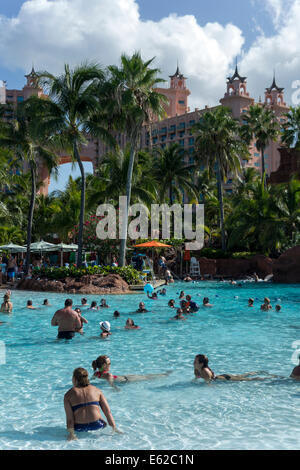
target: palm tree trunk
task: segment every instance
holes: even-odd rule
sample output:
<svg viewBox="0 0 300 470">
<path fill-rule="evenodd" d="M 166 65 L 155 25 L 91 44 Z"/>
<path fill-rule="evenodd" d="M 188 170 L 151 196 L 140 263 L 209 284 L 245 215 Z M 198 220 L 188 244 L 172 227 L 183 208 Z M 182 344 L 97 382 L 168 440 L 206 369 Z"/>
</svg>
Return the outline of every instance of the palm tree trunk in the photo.
<svg viewBox="0 0 300 470">
<path fill-rule="evenodd" d="M 83 240 L 83 231 L 85 212 L 85 193 L 86 187 L 85 174 L 83 164 L 80 158 L 77 141 L 75 139 L 73 149 L 75 158 L 78 163 L 80 169 L 81 175 L 81 195 L 80 216 L 79 220 L 78 241 L 78 249 L 77 262 L 77 266 L 79 269 L 82 265 Z"/>
<path fill-rule="evenodd" d="M 133 170 L 136 151 L 136 139 L 132 139 L 131 144 L 130 154 L 130 158 L 127 175 L 126 190 L 127 201 L 127 205 L 125 209 L 124 221 L 126 226 L 126 232 L 125 234 L 125 227 L 122 236 L 120 246 L 120 258 L 119 263 L 121 267 L 125 266 L 126 262 L 126 248 L 127 238 L 128 216 L 131 196 L 132 180 Z"/>
<path fill-rule="evenodd" d="M 27 250 L 26 255 L 25 270 L 25 274 L 28 274 L 30 262 L 30 250 L 32 234 L 33 217 L 36 195 L 36 175 L 34 167 L 32 163 L 30 163 L 31 183 L 31 194 L 29 210 L 28 216 L 27 231 Z"/>
<path fill-rule="evenodd" d="M 224 208 L 223 203 L 222 184 L 221 175 L 219 161 L 217 161 L 217 181 L 218 197 L 220 209 L 220 227 L 221 231 L 222 249 L 224 251 L 226 251 L 225 228 L 224 230 Z"/>
<path fill-rule="evenodd" d="M 265 169 L 265 163 L 264 154 L 264 150 L 262 147 L 261 152 L 261 157 L 262 173 L 262 183 L 264 184 L 264 188 L 266 186 Z"/>
</svg>

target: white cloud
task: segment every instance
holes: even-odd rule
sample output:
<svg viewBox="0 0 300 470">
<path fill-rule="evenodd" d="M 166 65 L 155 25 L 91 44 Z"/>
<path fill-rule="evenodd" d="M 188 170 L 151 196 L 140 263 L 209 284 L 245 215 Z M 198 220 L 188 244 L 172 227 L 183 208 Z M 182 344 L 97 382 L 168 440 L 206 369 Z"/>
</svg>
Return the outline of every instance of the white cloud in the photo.
<svg viewBox="0 0 300 470">
<path fill-rule="evenodd" d="M 241 64 L 242 74 L 248 75 L 248 89 L 254 96 L 263 95 L 266 87 L 271 85 L 273 76 L 274 68 L 276 73 L 276 79 L 278 86 L 285 87 L 285 95 L 287 103 L 291 105 L 291 95 L 293 91 L 291 87 L 293 81 L 300 78 L 300 56 L 299 52 L 300 34 L 299 23 L 300 25 L 300 0 L 285 1 L 279 0 L 267 0 L 268 4 L 274 9 L 270 12 L 272 18 L 276 19 L 277 28 L 274 35 L 268 37 L 263 34 L 259 35 L 248 51 L 244 55 Z"/>
<path fill-rule="evenodd" d="M 188 85 L 192 92 L 190 102 L 193 107 L 200 107 L 206 104 L 214 105 L 224 93 L 227 74 L 234 59 L 241 52 L 244 41 L 241 29 L 231 24 L 223 26 L 217 23 L 209 23 L 201 27 L 193 15 L 178 16 L 173 14 L 158 21 L 143 21 L 140 17 L 136 0 L 59 0 L 29 0 L 24 2 L 16 18 L 0 17 L 0 59 L 3 65 L 11 69 L 20 67 L 27 72 L 33 62 L 37 70 L 46 69 L 58 74 L 62 69 L 63 64 L 67 62 L 73 65 L 85 60 L 96 60 L 103 65 L 118 63 L 122 51 L 130 54 L 136 50 L 140 50 L 144 59 L 156 57 L 155 66 L 161 68 L 163 79 L 175 71 L 177 60 L 183 73 L 189 78 Z"/>
</svg>

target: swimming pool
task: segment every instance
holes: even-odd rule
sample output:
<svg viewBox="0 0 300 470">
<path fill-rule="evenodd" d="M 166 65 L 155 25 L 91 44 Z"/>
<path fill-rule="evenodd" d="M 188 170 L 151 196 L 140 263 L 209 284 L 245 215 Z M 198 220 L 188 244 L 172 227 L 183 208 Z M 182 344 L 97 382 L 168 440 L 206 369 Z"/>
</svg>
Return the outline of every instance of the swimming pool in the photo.
<svg viewBox="0 0 300 470">
<path fill-rule="evenodd" d="M 195 284 L 179 283 L 167 287 L 167 296 L 154 301 L 148 299 L 144 293 L 122 296 L 107 296 L 108 309 L 82 313 L 88 320 L 84 336 L 77 335 L 72 341 L 56 340 L 57 328 L 50 325 L 53 312 L 62 306 L 67 295 L 52 293 L 12 292 L 14 310 L 11 316 L 0 314 L 0 339 L 5 343 L 6 363 L 0 365 L 0 449 L 181 449 L 300 449 L 300 383 L 288 378 L 294 366 L 291 359 L 300 338 L 300 286 L 276 285 L 262 283 L 231 286 L 227 283 L 201 282 Z M 93 379 L 92 383 L 99 386 L 105 394 L 117 425 L 125 433 L 112 435 L 110 429 L 80 435 L 78 441 L 68 442 L 66 436 L 63 395 L 71 386 L 72 371 L 77 367 L 85 367 L 92 374 L 91 361 L 102 354 L 109 355 L 112 363 L 111 370 L 113 374 L 145 374 L 172 370 L 172 375 L 158 380 L 120 385 L 121 391 L 116 393 L 105 381 Z M 269 378 L 262 382 L 216 382 L 210 385 L 193 381 L 193 358 L 198 353 L 206 354 L 210 360 L 209 364 L 216 374 L 266 371 L 286 378 Z M 182 289 L 201 305 L 204 295 L 214 304 L 214 308 L 204 308 L 184 321 L 169 321 L 175 312 L 167 307 L 168 300 L 174 298 L 178 306 L 178 294 Z M 113 335 L 106 341 L 99 338 L 99 323 L 102 319 L 110 321 Z M 274 306 L 277 302 L 283 306 L 281 312 L 261 312 L 259 306 L 266 295 Z M 53 307 L 41 307 L 35 311 L 24 309 L 27 299 L 32 299 L 34 305 L 40 305 L 46 296 Z M 123 326 L 129 316 L 142 328 L 135 331 L 126 331 Z M 142 299 L 151 312 L 144 314 L 132 314 Z M 248 297 L 256 299 L 254 308 L 247 308 Z M 89 302 L 95 300 L 100 304 L 100 297 L 86 296 Z M 120 318 L 113 320 L 113 312 L 117 309 L 121 314 Z M 80 303 L 81 296 L 73 295 L 74 304 Z"/>
</svg>

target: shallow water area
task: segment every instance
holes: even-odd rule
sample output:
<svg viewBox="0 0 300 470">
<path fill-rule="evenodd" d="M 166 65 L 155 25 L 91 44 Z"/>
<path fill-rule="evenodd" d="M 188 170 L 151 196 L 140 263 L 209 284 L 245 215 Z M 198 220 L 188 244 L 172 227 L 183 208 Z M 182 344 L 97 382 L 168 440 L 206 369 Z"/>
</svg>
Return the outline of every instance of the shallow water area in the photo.
<svg viewBox="0 0 300 470">
<path fill-rule="evenodd" d="M 157 301 L 150 300 L 144 293 L 106 297 L 109 308 L 96 311 L 81 310 L 88 323 L 84 328 L 84 335 L 77 334 L 73 340 L 56 340 L 57 328 L 51 326 L 51 319 L 55 311 L 63 306 L 66 294 L 12 291 L 13 315 L 0 314 L 0 339 L 2 343 L 0 358 L 1 381 L 0 388 L 0 449 L 125 449 L 300 449 L 300 383 L 288 378 L 294 366 L 292 356 L 300 345 L 300 286 L 247 283 L 232 286 L 221 282 L 198 282 L 194 283 L 178 283 L 167 287 L 167 296 L 159 296 Z M 72 372 L 77 367 L 85 367 L 92 377 L 92 361 L 102 354 L 110 355 L 112 374 L 147 374 L 173 371 L 169 376 L 149 381 L 121 384 L 119 392 L 114 391 L 105 380 L 90 379 L 92 383 L 103 390 L 117 425 L 125 434 L 113 434 L 109 428 L 96 432 L 80 433 L 77 441 L 67 442 L 63 398 L 64 394 L 72 385 Z M 194 379 L 193 361 L 196 354 L 206 354 L 210 359 L 209 365 L 216 374 L 241 374 L 253 370 L 266 380 L 245 382 L 215 382 L 209 385 Z M 178 293 L 182 290 L 201 306 L 199 311 L 187 317 L 186 321 L 173 321 L 169 319 L 177 313 L 166 305 L 172 297 L 179 307 Z M 99 321 L 110 321 L 112 334 L 107 340 L 100 339 Z M 260 306 L 265 296 L 270 298 L 274 309 L 269 312 L 261 312 Z M 141 328 L 137 330 L 124 330 L 125 322 L 130 316 Z M 134 313 L 140 301 L 144 301 L 149 312 L 144 314 Z M 213 308 L 202 308 L 203 297 L 209 297 Z M 24 309 L 27 299 L 31 299 L 38 310 Z M 81 296 L 72 295 L 74 305 L 80 304 Z M 89 303 L 95 299 L 99 305 L 101 297 L 87 296 Z M 249 296 L 255 299 L 253 308 L 247 307 Z M 52 307 L 41 307 L 46 296 Z M 122 314 L 117 320 L 112 317 L 116 309 Z M 277 302 L 282 306 L 281 312 L 274 312 Z"/>
</svg>

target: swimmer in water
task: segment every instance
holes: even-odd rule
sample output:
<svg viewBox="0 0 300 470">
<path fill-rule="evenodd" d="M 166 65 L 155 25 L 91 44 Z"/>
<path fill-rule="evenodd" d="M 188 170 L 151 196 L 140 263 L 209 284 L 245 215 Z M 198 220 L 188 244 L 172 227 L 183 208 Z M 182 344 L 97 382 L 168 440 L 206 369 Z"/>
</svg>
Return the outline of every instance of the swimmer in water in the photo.
<svg viewBox="0 0 300 470">
<path fill-rule="evenodd" d="M 108 306 L 105 299 L 101 299 L 101 302 L 99 307 L 102 308 L 109 308 L 109 304 Z"/>
<path fill-rule="evenodd" d="M 276 312 L 277 312 L 281 311 L 281 307 L 278 303 L 275 307 Z"/>
<path fill-rule="evenodd" d="M 298 358 L 299 360 L 299 365 L 294 368 L 290 376 L 292 378 L 298 380 L 300 380 L 300 354 Z"/>
<path fill-rule="evenodd" d="M 92 367 L 94 371 L 94 375 L 93 376 L 98 378 L 107 380 L 112 387 L 119 391 L 119 389 L 116 385 L 116 383 L 122 383 L 142 381 L 155 379 L 159 378 L 166 377 L 172 372 L 170 371 L 164 373 L 141 375 L 132 375 L 134 374 L 126 375 L 120 375 L 116 376 L 111 374 L 110 371 L 111 362 L 109 357 L 105 355 L 102 355 L 92 362 Z"/>
<path fill-rule="evenodd" d="M 77 307 L 76 309 L 75 307 L 75 312 L 78 314 L 80 322 L 81 322 L 81 328 L 76 328 L 76 330 L 75 331 L 81 334 L 83 334 L 83 325 L 88 323 L 88 320 L 81 315 L 81 309 Z"/>
<path fill-rule="evenodd" d="M 50 305 L 48 299 L 44 299 L 43 304 L 43 306 L 51 306 L 51 303 Z"/>
<path fill-rule="evenodd" d="M 266 380 L 266 378 L 258 377 L 249 377 L 257 374 L 255 372 L 251 372 L 239 375 L 223 374 L 216 376 L 213 372 L 208 365 L 209 360 L 206 355 L 199 354 L 195 356 L 194 363 L 194 373 L 196 379 L 200 378 L 204 379 L 208 383 L 215 380 L 238 381 L 245 381 L 262 380 Z"/>
<path fill-rule="evenodd" d="M 1 313 L 11 313 L 13 309 L 13 305 L 11 301 L 10 300 L 10 291 L 8 291 L 4 296 L 2 305 L 1 306 L 1 310 L 0 308 Z"/>
<path fill-rule="evenodd" d="M 140 302 L 139 305 L 139 307 L 137 311 L 135 312 L 140 313 L 145 313 L 149 311 L 145 308 L 145 306 L 144 302 Z"/>
<path fill-rule="evenodd" d="M 107 321 L 103 321 L 99 323 L 101 330 L 101 332 L 100 337 L 104 339 L 105 338 L 109 337 L 111 335 L 110 328 L 110 323 Z"/>
<path fill-rule="evenodd" d="M 171 308 L 175 308 L 175 300 L 174 299 L 170 299 L 168 303 L 168 306 Z"/>
<path fill-rule="evenodd" d="M 183 311 L 180 307 L 179 309 L 178 307 L 177 312 L 175 316 L 170 319 L 172 320 L 186 320 L 186 319 L 183 314 Z"/>
<path fill-rule="evenodd" d="M 134 324 L 134 321 L 132 319 L 128 318 L 126 322 L 125 329 L 140 329 L 140 327 Z"/>
<path fill-rule="evenodd" d="M 185 295 L 184 291 L 181 291 L 179 296 L 179 300 L 180 300 L 184 299 Z"/>
<path fill-rule="evenodd" d="M 26 308 L 29 309 L 35 309 L 37 308 L 32 305 L 32 300 L 28 300 L 27 303 L 27 304 Z"/>
<path fill-rule="evenodd" d="M 206 307 L 213 307 L 213 305 L 209 303 L 209 299 L 210 298 L 206 297 L 203 299 L 203 306 Z"/>
<path fill-rule="evenodd" d="M 248 307 L 253 307 L 254 305 L 254 299 L 253 298 L 249 298 L 248 301 Z"/>
<path fill-rule="evenodd" d="M 98 306 L 97 308 L 97 303 L 96 301 L 92 301 L 91 304 L 91 306 L 87 309 L 90 310 L 98 310 L 99 308 Z"/>
<path fill-rule="evenodd" d="M 261 306 L 261 310 L 263 311 L 267 311 L 271 309 L 272 309 L 272 304 L 271 306 L 270 299 L 266 297 L 264 298 L 264 302 Z"/>
<path fill-rule="evenodd" d="M 148 291 L 147 293 L 147 296 L 149 299 L 156 300 L 158 299 L 157 293 L 153 292 L 151 295 L 151 297 Z"/>
<path fill-rule="evenodd" d="M 115 311 L 113 315 L 114 318 L 119 318 L 120 316 L 120 312 L 119 311 Z"/>
<path fill-rule="evenodd" d="M 120 432 L 116 427 L 115 423 L 108 404 L 101 390 L 90 384 L 87 371 L 83 368 L 76 368 L 73 372 L 72 382 L 73 386 L 64 396 L 64 405 L 66 416 L 68 436 L 68 441 L 77 439 L 76 432 L 80 432 L 93 431 L 105 428 L 107 424 L 102 418 L 99 407 L 102 410 L 109 424 L 115 432 Z"/>
</svg>

